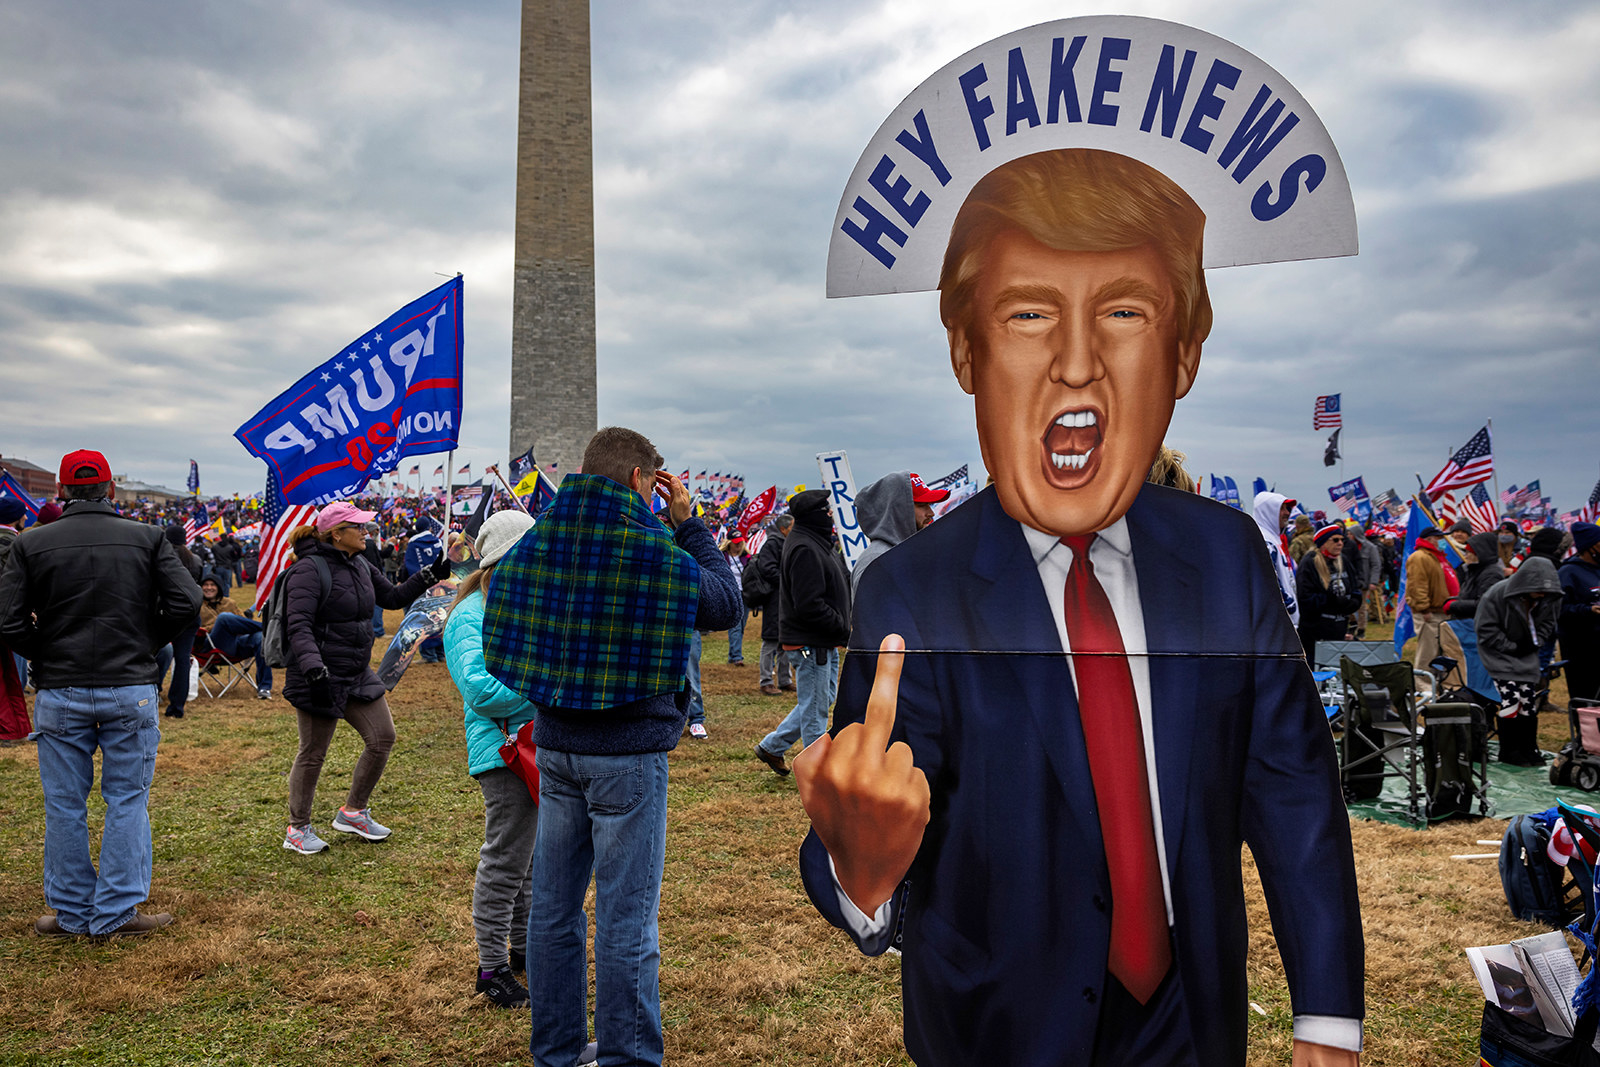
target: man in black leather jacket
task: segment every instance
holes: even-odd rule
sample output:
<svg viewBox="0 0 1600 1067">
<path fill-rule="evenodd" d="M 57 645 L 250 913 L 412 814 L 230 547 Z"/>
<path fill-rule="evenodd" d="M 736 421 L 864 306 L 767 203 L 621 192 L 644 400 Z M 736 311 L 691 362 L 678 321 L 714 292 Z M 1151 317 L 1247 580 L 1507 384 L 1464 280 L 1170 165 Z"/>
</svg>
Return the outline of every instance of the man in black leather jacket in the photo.
<svg viewBox="0 0 1600 1067">
<path fill-rule="evenodd" d="M 29 658 L 38 695 L 35 708 L 40 774 L 45 801 L 44 885 L 47 904 L 57 912 L 34 924 L 40 934 L 61 936 L 142 934 L 172 922 L 170 914 L 142 915 L 135 909 L 149 894 L 152 858 L 148 798 L 160 733 L 157 724 L 159 670 L 155 654 L 194 620 L 201 600 L 200 589 L 159 528 L 118 517 L 110 504 L 115 487 L 107 462 L 99 452 L 81 450 L 64 457 L 59 475 L 60 493 L 69 500 L 59 521 L 29 530 L 16 541 L 0 581 L 0 640 Z M 101 794 L 107 805 L 98 873 L 89 854 L 86 801 L 93 784 L 95 747 L 102 751 Z"/>
</svg>

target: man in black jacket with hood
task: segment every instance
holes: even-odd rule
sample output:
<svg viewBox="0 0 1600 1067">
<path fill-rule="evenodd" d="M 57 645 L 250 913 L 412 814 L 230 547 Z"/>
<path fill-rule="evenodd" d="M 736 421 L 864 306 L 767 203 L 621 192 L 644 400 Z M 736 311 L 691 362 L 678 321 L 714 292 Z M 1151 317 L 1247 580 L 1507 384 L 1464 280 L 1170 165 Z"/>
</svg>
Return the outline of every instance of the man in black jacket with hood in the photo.
<svg viewBox="0 0 1600 1067">
<path fill-rule="evenodd" d="M 18 537 L 0 583 L 0 640 L 29 657 L 38 696 L 35 709 L 40 774 L 45 802 L 44 883 L 46 902 L 57 913 L 37 920 L 36 932 L 54 936 L 143 934 L 172 922 L 171 914 L 143 915 L 135 907 L 149 896 L 152 862 L 148 798 L 160 733 L 157 724 L 159 670 L 155 652 L 194 622 L 202 592 L 160 529 L 116 516 L 110 502 L 115 488 L 109 466 L 101 453 L 81 449 L 64 457 L 59 474 L 60 495 L 68 499 L 60 521 Z M 101 794 L 107 805 L 97 872 L 90 858 L 86 800 L 94 781 L 94 750 L 102 751 Z"/>
<path fill-rule="evenodd" d="M 840 659 L 838 649 L 848 643 L 850 628 L 850 597 L 849 576 L 843 560 L 833 544 L 833 524 L 826 490 L 809 490 L 794 496 L 789 507 L 795 523 L 783 546 L 779 594 L 780 642 L 795 671 L 798 703 L 788 716 L 756 746 L 755 755 L 780 776 L 790 773 L 783 756 L 797 739 L 806 747 L 827 731 L 829 713 L 836 694 Z"/>
</svg>

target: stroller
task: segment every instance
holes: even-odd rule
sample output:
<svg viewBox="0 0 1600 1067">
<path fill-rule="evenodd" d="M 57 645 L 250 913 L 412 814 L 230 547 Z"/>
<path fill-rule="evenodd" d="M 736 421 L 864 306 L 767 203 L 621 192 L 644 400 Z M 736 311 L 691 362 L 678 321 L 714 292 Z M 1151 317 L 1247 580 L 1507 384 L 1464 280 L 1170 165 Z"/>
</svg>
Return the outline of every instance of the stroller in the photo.
<svg viewBox="0 0 1600 1067">
<path fill-rule="evenodd" d="M 1568 715 L 1570 739 L 1561 749 L 1550 769 L 1550 782 L 1555 785 L 1573 785 L 1591 792 L 1600 790 L 1600 701 L 1574 698 L 1569 701 Z"/>
</svg>

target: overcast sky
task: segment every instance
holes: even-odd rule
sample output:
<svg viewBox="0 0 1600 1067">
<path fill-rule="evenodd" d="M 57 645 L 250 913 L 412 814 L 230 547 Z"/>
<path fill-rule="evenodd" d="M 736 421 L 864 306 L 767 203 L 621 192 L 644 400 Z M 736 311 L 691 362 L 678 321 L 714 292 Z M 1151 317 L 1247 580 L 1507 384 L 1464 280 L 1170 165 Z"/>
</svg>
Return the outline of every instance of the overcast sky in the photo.
<svg viewBox="0 0 1600 1067">
<path fill-rule="evenodd" d="M 264 470 L 231 436 L 264 402 L 389 313 L 459 270 L 466 276 L 467 401 L 457 465 L 504 461 L 507 422 L 520 3 L 512 2 L 243 2 L 10 0 L 0 8 L 0 333 L 4 365 L 0 452 L 52 467 L 73 447 L 102 448 L 120 474 L 181 487 L 192 456 L 208 493 L 258 491 Z M 1324 469 L 1310 408 L 1318 393 L 1343 392 L 1347 475 L 1405 492 L 1492 417 L 1501 488 L 1537 477 L 1563 510 L 1578 507 L 1600 474 L 1600 63 L 1600 9 L 1591 3 L 1353 2 L 1336 5 L 1129 2 L 1120 10 L 1183 22 L 1236 42 L 1279 70 L 1315 107 L 1341 153 L 1353 188 L 1362 250 L 1355 258 L 1210 271 L 1216 321 L 1194 390 L 1179 406 L 1168 437 L 1196 473 L 1265 478 L 1283 491 L 1324 502 L 1338 471 Z M 981 470 L 970 402 L 952 378 L 934 293 L 828 301 L 822 294 L 829 229 L 846 179 L 879 123 L 922 80 L 967 49 L 1013 29 L 1072 13 L 1051 2 L 594 0 L 593 45 L 600 418 L 649 433 L 674 467 L 742 472 L 752 488 L 817 481 L 816 451 L 847 448 L 859 483 L 906 466 L 932 478 L 966 462 Z"/>
</svg>

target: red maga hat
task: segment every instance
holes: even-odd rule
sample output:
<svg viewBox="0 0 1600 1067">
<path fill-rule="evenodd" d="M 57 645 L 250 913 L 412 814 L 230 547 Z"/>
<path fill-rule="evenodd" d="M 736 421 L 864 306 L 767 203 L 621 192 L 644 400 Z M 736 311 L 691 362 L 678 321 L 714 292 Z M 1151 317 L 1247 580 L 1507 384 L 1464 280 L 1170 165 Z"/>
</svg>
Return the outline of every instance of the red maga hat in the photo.
<svg viewBox="0 0 1600 1067">
<path fill-rule="evenodd" d="M 943 502 L 951 495 L 948 489 L 935 490 L 929 489 L 919 475 L 915 473 L 910 473 L 909 477 L 912 489 L 913 501 L 918 504 L 931 504 Z"/>
<path fill-rule="evenodd" d="M 86 449 L 72 452 L 63 457 L 59 471 L 58 480 L 62 485 L 92 485 L 112 481 L 113 477 L 108 463 L 101 452 Z M 77 473 L 80 469 L 93 467 L 93 474 L 81 476 Z"/>
</svg>

